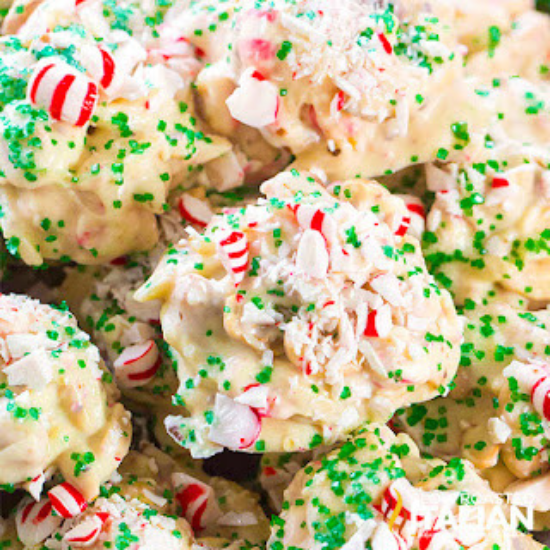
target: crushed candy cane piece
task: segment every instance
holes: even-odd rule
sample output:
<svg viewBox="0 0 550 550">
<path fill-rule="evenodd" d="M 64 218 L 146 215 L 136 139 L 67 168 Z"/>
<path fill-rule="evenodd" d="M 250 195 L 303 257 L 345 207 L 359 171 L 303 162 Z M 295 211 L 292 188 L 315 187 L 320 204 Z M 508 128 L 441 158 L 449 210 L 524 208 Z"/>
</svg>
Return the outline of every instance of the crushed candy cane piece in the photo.
<svg viewBox="0 0 550 550">
<path fill-rule="evenodd" d="M 209 433 L 209 439 L 213 442 L 233 450 L 241 450 L 249 448 L 256 442 L 261 431 L 261 420 L 253 409 L 248 406 L 238 403 L 232 399 L 221 394 L 217 394 L 216 397 L 214 411 L 214 420 Z"/>
<path fill-rule="evenodd" d="M 39 501 L 45 481 L 46 481 L 46 476 L 43 471 L 42 473 L 32 479 L 23 485 L 24 487 L 35 500 Z"/>
<path fill-rule="evenodd" d="M 98 82 L 103 89 L 108 89 L 112 84 L 115 78 L 116 66 L 115 60 L 112 54 L 106 48 L 91 46 L 83 50 L 82 62 L 88 73 L 94 81 Z"/>
<path fill-rule="evenodd" d="M 548 421 L 550 421 L 550 377 L 545 377 L 538 380 L 533 387 L 531 393 L 531 400 L 536 411 Z"/>
<path fill-rule="evenodd" d="M 407 209 L 409 213 L 409 217 L 407 233 L 420 240 L 425 230 L 426 218 L 426 212 L 422 201 L 417 197 L 410 195 L 396 195 L 404 200 Z"/>
<path fill-rule="evenodd" d="M 85 547 L 93 545 L 97 540 L 103 528 L 104 521 L 99 515 L 95 515 L 88 518 L 71 529 L 64 535 L 63 542 L 75 547 Z"/>
<path fill-rule="evenodd" d="M 189 194 L 183 194 L 180 199 L 178 205 L 180 214 L 185 220 L 194 225 L 201 227 L 206 227 L 214 215 L 207 202 L 199 199 Z"/>
<path fill-rule="evenodd" d="M 248 242 L 245 234 L 238 231 L 232 231 L 227 236 L 223 236 L 219 243 L 221 260 L 226 270 L 233 275 L 235 286 L 237 286 L 243 281 L 248 264 L 249 254 Z"/>
<path fill-rule="evenodd" d="M 38 502 L 30 499 L 25 499 L 19 509 L 16 515 L 16 528 L 19 539 L 27 546 L 31 547 L 41 543 L 49 537 L 61 524 L 62 518 L 52 514 L 52 503 L 46 497 Z"/>
<path fill-rule="evenodd" d="M 337 230 L 336 223 L 331 216 L 321 210 L 309 205 L 295 205 L 297 206 L 291 207 L 301 228 L 305 230 L 310 229 L 319 232 L 324 238 L 328 245 L 329 244 L 335 241 Z"/>
<path fill-rule="evenodd" d="M 154 340 L 147 340 L 147 341 L 127 347 L 116 360 L 114 363 L 115 375 L 121 385 L 128 388 L 139 387 L 143 386 L 150 382 L 155 376 L 161 364 L 161 359 L 158 348 Z"/>
<path fill-rule="evenodd" d="M 87 507 L 87 503 L 80 491 L 66 481 L 50 490 L 48 493 L 49 498 L 54 510 L 65 519 L 69 519 L 76 516 L 84 511 Z"/>
<path fill-rule="evenodd" d="M 276 122 L 279 109 L 279 92 L 277 87 L 272 83 L 268 81 L 255 69 L 251 68 L 244 72 L 240 79 L 238 88 L 233 93 L 226 101 L 227 106 L 233 119 L 252 127 L 257 128 L 262 128 Z"/>
<path fill-rule="evenodd" d="M 175 497 L 181 508 L 182 516 L 186 518 L 195 532 L 202 530 L 220 515 L 220 511 L 217 504 L 214 490 L 208 485 L 193 477 L 179 472 L 172 475 L 172 481 L 176 492 Z"/>
<path fill-rule="evenodd" d="M 391 309 L 389 305 L 384 305 L 377 309 L 372 310 L 368 313 L 366 327 L 364 333 L 365 337 L 380 338 L 385 338 L 391 331 L 393 325 L 391 315 Z"/>
<path fill-rule="evenodd" d="M 326 276 L 329 268 L 329 254 L 327 250 L 325 241 L 322 235 L 317 231 L 311 229 L 307 229 L 302 236 L 297 251 L 296 265 L 300 271 L 313 278 L 321 279 Z"/>
</svg>

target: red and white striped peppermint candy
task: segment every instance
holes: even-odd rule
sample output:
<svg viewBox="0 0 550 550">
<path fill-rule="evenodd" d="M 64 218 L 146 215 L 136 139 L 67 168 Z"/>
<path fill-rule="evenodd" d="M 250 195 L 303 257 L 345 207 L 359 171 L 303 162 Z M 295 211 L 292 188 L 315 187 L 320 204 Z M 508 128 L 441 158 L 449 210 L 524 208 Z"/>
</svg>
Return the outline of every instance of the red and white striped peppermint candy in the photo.
<svg viewBox="0 0 550 550">
<path fill-rule="evenodd" d="M 182 517 L 185 517 L 195 532 L 202 530 L 220 514 L 214 490 L 208 485 L 193 477 L 183 473 L 176 473 L 172 475 L 172 482 L 175 488 L 175 497 L 181 508 Z"/>
<path fill-rule="evenodd" d="M 209 439 L 215 443 L 232 450 L 241 450 L 250 448 L 257 440 L 261 431 L 261 417 L 253 408 L 243 404 L 241 404 L 230 398 L 221 394 L 217 394 L 216 397 L 214 411 L 214 420 L 209 432 Z"/>
<path fill-rule="evenodd" d="M 87 124 L 91 118 L 98 100 L 98 89 L 96 84 L 87 76 L 61 60 L 50 58 L 38 63 L 35 68 L 28 87 L 30 103 L 46 110 L 54 120 L 67 122 L 77 127 L 81 127 Z"/>
<path fill-rule="evenodd" d="M 97 540 L 104 526 L 107 516 L 106 514 L 96 514 L 86 519 L 65 533 L 62 541 L 73 547 L 85 547 L 93 545 Z"/>
<path fill-rule="evenodd" d="M 60 525 L 62 521 L 61 517 L 52 514 L 53 506 L 49 499 L 45 498 L 37 502 L 28 498 L 23 501 L 16 515 L 16 527 L 17 533 L 21 541 L 27 546 L 34 546 L 42 542 L 50 536 Z"/>
<path fill-rule="evenodd" d="M 194 225 L 201 227 L 206 227 L 214 215 L 207 202 L 199 199 L 189 194 L 183 194 L 180 199 L 178 205 L 180 214 L 185 220 Z"/>
<path fill-rule="evenodd" d="M 280 101 L 278 87 L 268 80 L 257 70 L 250 68 L 244 72 L 239 81 L 239 86 L 226 101 L 227 106 L 233 119 L 255 128 L 262 128 L 276 122 L 278 117 Z"/>
<path fill-rule="evenodd" d="M 377 309 L 374 309 L 368 312 L 366 326 L 364 332 L 364 336 L 374 338 L 384 338 L 389 335 L 393 326 L 391 308 L 389 305 L 385 304 Z"/>
<path fill-rule="evenodd" d="M 106 90 L 111 86 L 114 80 L 116 71 L 116 65 L 114 57 L 109 50 L 102 46 L 88 46 L 83 49 L 81 57 L 81 63 L 94 81 L 98 82 L 101 87 Z"/>
<path fill-rule="evenodd" d="M 69 519 L 74 517 L 81 513 L 86 509 L 88 505 L 82 494 L 73 486 L 66 481 L 50 490 L 48 493 L 49 498 L 55 512 L 64 518 Z"/>
<path fill-rule="evenodd" d="M 247 269 L 249 258 L 249 247 L 247 238 L 245 234 L 239 231 L 232 231 L 224 234 L 219 242 L 219 251 L 222 263 L 227 271 L 232 274 L 236 287 L 243 281 Z"/>
<path fill-rule="evenodd" d="M 337 226 L 335 221 L 330 215 L 315 207 L 310 205 L 298 205 L 288 206 L 293 212 L 300 227 L 305 230 L 309 229 L 320 232 L 327 244 L 331 244 L 335 241 L 337 234 Z"/>
<path fill-rule="evenodd" d="M 144 342 L 127 347 L 114 362 L 115 375 L 118 382 L 124 387 L 131 388 L 144 386 L 152 380 L 157 372 L 161 364 L 161 357 L 157 346 L 154 340 L 148 340 Z"/>
</svg>

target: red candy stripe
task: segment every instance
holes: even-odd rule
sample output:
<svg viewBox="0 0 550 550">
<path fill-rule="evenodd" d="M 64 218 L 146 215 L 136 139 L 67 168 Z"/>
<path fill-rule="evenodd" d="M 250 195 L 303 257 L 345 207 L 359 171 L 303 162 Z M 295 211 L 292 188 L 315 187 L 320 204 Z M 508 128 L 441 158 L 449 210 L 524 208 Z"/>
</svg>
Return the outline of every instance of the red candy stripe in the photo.
<svg viewBox="0 0 550 550">
<path fill-rule="evenodd" d="M 48 495 L 53 508 L 58 514 L 67 519 L 74 517 L 85 510 L 87 507 L 87 502 L 79 491 L 69 483 L 65 482 L 48 491 Z"/>
<path fill-rule="evenodd" d="M 115 65 L 113 57 L 105 50 L 100 48 L 100 52 L 102 57 L 103 63 L 103 76 L 100 83 L 103 88 L 108 88 L 112 82 L 114 78 L 115 69 Z"/>
</svg>

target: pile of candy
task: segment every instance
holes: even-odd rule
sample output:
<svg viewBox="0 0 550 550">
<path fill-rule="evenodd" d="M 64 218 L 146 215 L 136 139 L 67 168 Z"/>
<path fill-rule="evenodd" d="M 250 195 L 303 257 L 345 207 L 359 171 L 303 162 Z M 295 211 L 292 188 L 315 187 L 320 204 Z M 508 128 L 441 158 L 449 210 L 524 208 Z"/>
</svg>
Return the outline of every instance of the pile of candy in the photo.
<svg viewBox="0 0 550 550">
<path fill-rule="evenodd" d="M 18 0 L 0 3 L 0 331 L 0 549 L 230 550 L 495 550 L 544 548 L 527 532 L 550 530 L 550 18 L 529 0 Z"/>
</svg>

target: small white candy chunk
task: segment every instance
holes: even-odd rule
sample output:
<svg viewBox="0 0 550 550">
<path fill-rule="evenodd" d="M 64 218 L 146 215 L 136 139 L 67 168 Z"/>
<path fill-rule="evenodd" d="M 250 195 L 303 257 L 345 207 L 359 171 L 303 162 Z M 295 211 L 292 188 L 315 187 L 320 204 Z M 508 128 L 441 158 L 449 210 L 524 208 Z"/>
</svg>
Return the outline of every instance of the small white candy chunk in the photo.
<svg viewBox="0 0 550 550">
<path fill-rule="evenodd" d="M 23 334 L 8 334 L 5 339 L 6 345 L 10 355 L 13 359 L 17 359 L 42 347 L 53 349 L 56 345 L 54 341 L 49 339 L 43 334 L 36 334 L 27 333 Z"/>
<path fill-rule="evenodd" d="M 399 307 L 404 304 L 404 298 L 401 292 L 399 279 L 393 273 L 387 273 L 375 277 L 371 282 L 371 287 L 378 293 L 388 302 L 394 306 Z"/>
<path fill-rule="evenodd" d="M 489 437 L 492 442 L 496 444 L 503 444 L 507 441 L 510 436 L 512 432 L 511 428 L 504 421 L 499 418 L 491 418 L 488 422 L 488 431 Z"/>
<path fill-rule="evenodd" d="M 257 517 L 251 512 L 243 512 L 239 513 L 234 511 L 230 511 L 220 517 L 217 521 L 218 524 L 224 526 L 239 527 L 257 525 L 258 523 Z"/>
<path fill-rule="evenodd" d="M 234 399 L 236 402 L 257 409 L 267 409 L 269 405 L 268 399 L 269 397 L 269 389 L 265 386 L 260 385 L 251 387 Z"/>
<path fill-rule="evenodd" d="M 52 360 L 44 349 L 39 349 L 14 362 L 4 369 L 4 373 L 8 376 L 8 384 L 11 386 L 25 386 L 33 390 L 41 390 L 46 387 L 53 377 L 53 373 Z"/>
<path fill-rule="evenodd" d="M 156 506 L 160 507 L 164 507 L 168 502 L 169 501 L 165 498 L 160 496 L 147 489 L 143 489 L 143 494 L 149 501 L 153 502 Z"/>
<path fill-rule="evenodd" d="M 324 239 L 320 232 L 311 229 L 307 229 L 302 236 L 298 248 L 296 262 L 298 269 L 310 277 L 320 279 L 326 276 L 329 266 L 329 256 Z"/>
<path fill-rule="evenodd" d="M 209 433 L 209 439 L 213 442 L 233 450 L 246 449 L 253 445 L 257 439 L 261 430 L 261 423 L 258 417 L 250 407 L 239 403 L 228 397 L 217 393 L 214 410 L 214 421 Z"/>
<path fill-rule="evenodd" d="M 277 87 L 272 83 L 268 81 L 257 71 L 252 68 L 244 72 L 239 82 L 239 86 L 226 101 L 226 103 L 231 115 L 234 119 L 242 123 L 255 128 L 261 128 L 267 126 L 276 122 L 279 108 L 279 96 Z"/>
</svg>

